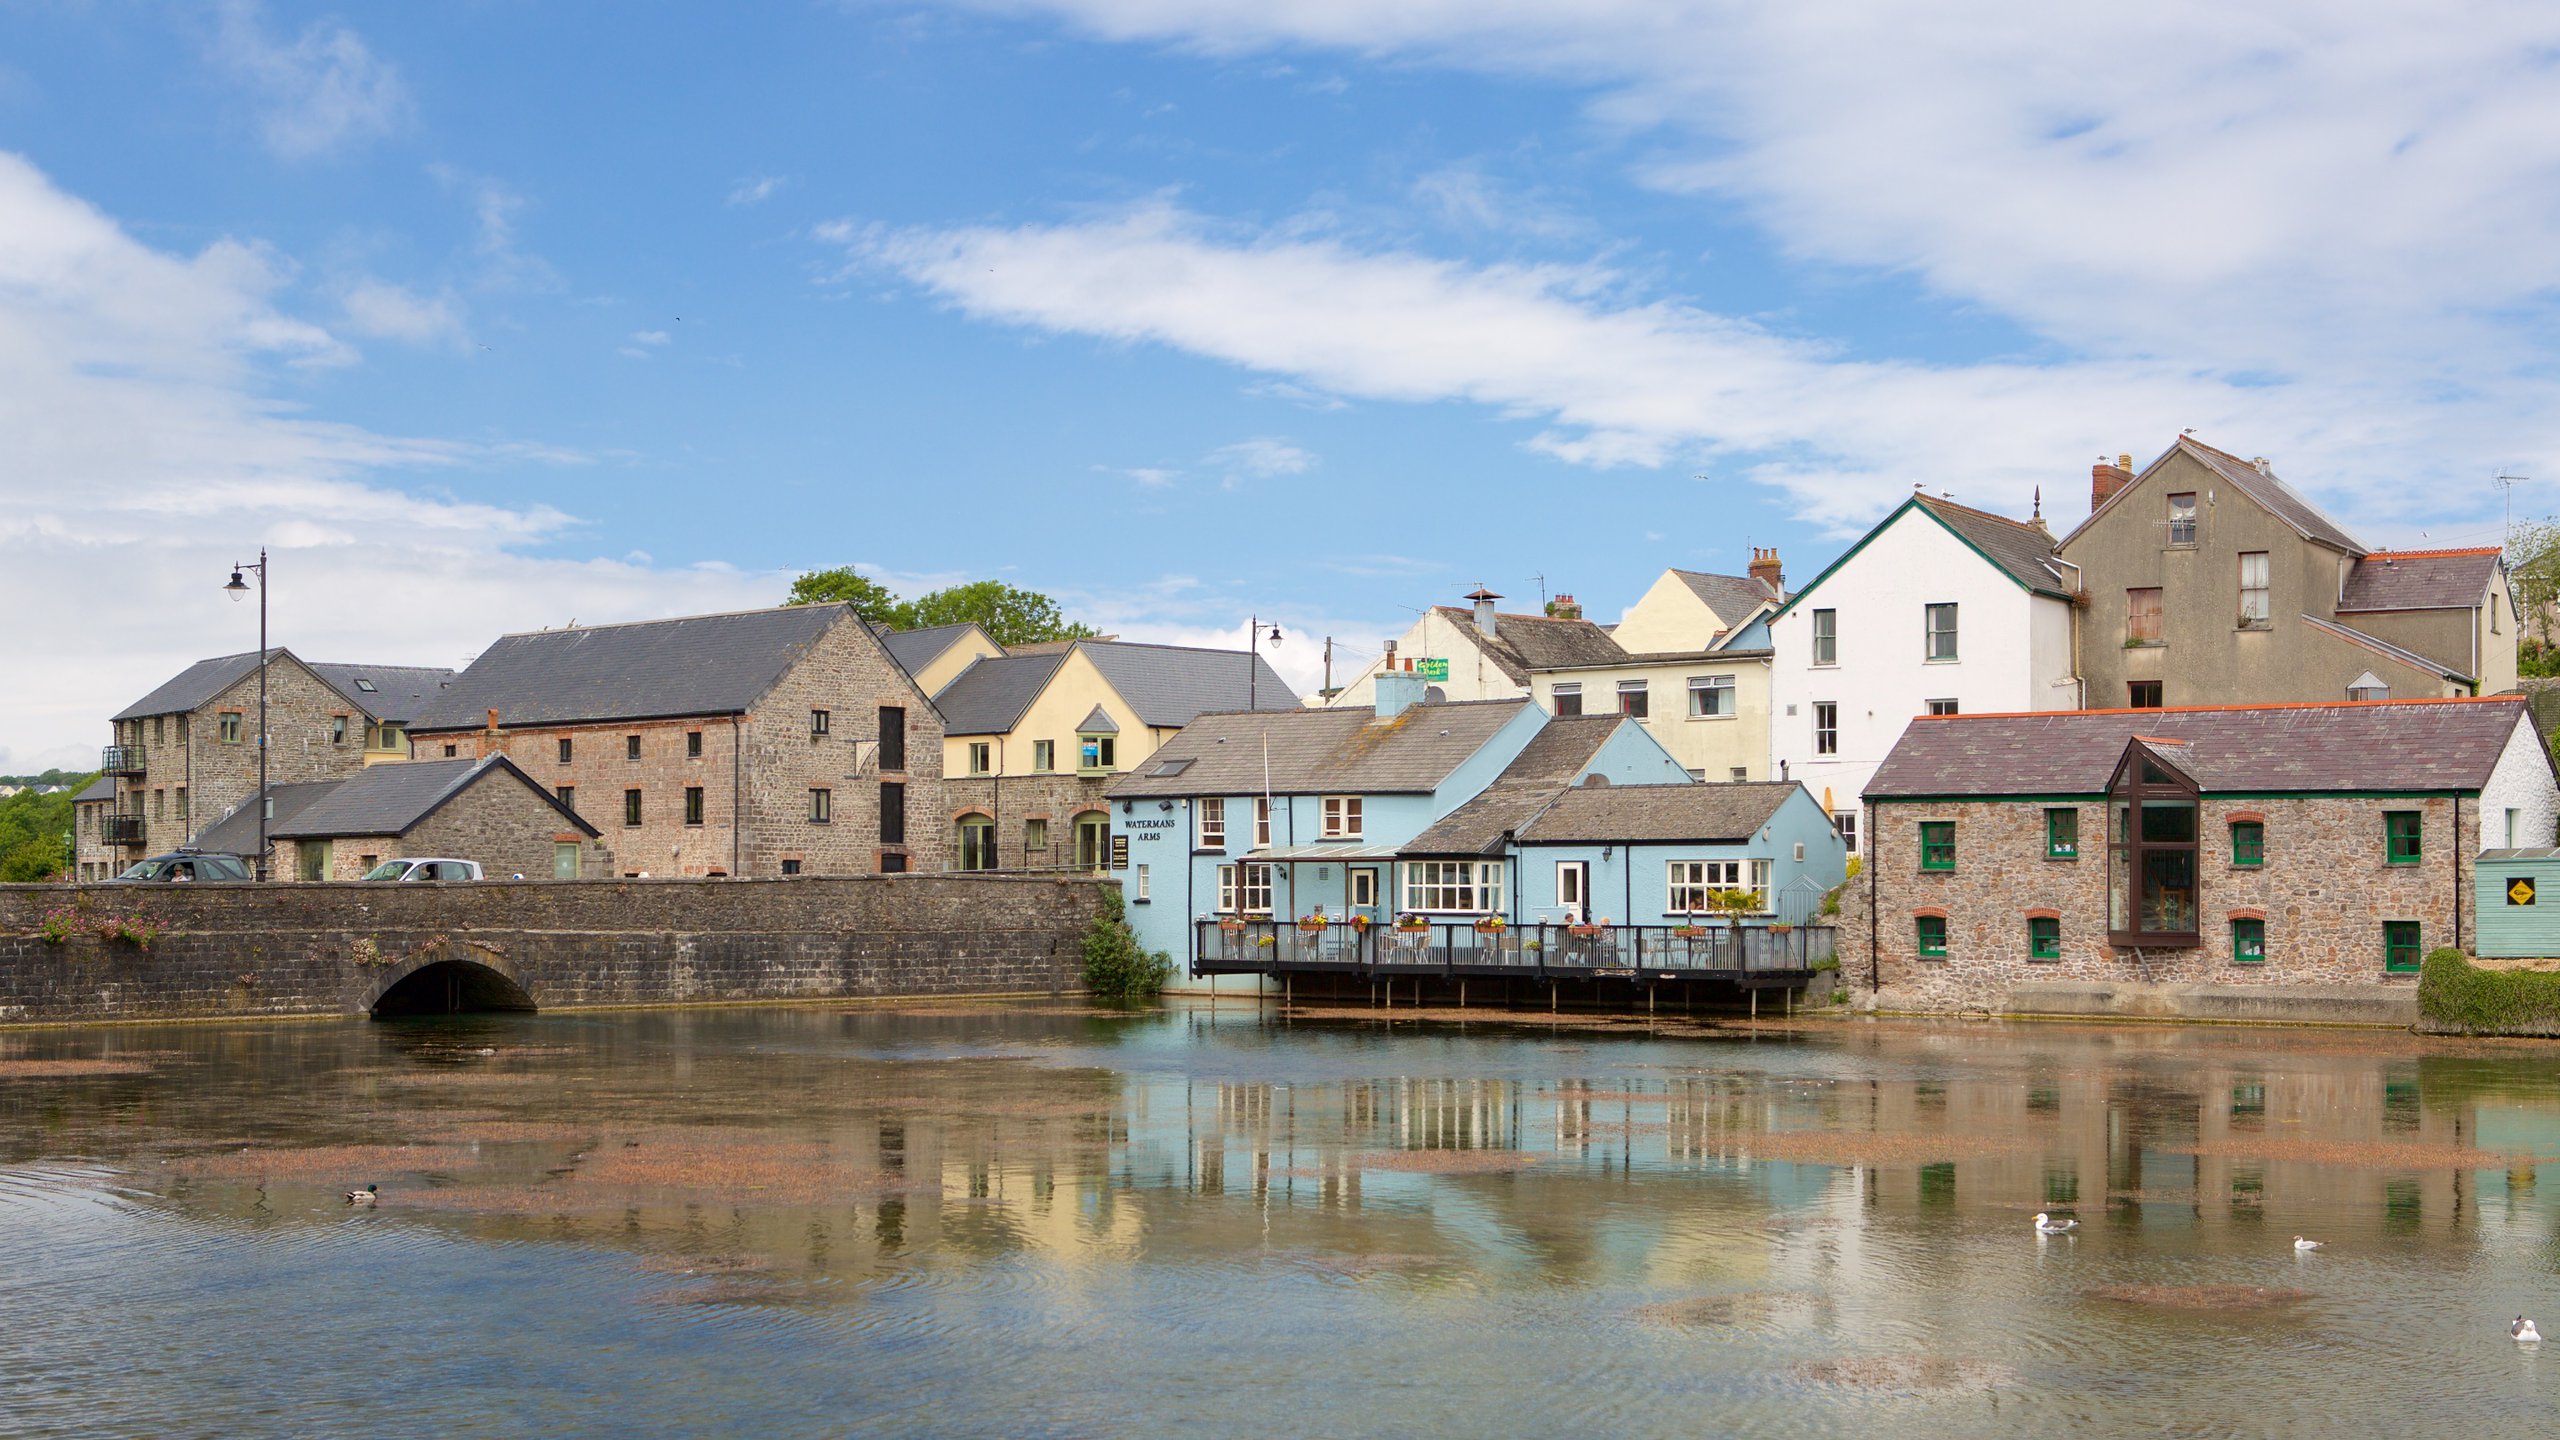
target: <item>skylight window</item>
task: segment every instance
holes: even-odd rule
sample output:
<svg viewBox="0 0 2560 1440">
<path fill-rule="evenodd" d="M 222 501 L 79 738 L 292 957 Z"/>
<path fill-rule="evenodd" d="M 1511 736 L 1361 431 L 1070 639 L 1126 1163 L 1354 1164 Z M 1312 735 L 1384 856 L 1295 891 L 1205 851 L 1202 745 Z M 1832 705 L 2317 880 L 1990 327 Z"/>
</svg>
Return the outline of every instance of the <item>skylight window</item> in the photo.
<svg viewBox="0 0 2560 1440">
<path fill-rule="evenodd" d="M 355 681 L 357 688 L 361 691 L 368 693 L 375 693 L 377 687 L 368 679 L 358 677 Z"/>
<path fill-rule="evenodd" d="M 1166 778 L 1181 775 L 1195 762 L 1191 757 L 1165 760 L 1152 773 L 1152 778 Z"/>
</svg>

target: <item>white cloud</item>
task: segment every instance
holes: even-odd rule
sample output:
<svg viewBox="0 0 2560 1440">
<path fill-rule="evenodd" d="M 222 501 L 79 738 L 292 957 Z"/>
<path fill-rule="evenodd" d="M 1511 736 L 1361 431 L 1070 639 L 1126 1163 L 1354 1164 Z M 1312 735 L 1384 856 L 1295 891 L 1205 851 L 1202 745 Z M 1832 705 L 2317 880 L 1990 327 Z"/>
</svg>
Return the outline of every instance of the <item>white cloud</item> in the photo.
<svg viewBox="0 0 2560 1440">
<path fill-rule="evenodd" d="M 1270 478 L 1304 473 L 1319 464 L 1319 457 L 1293 444 L 1271 437 L 1257 437 L 1220 447 L 1209 454 L 1206 461 L 1213 466 L 1256 478 Z"/>
<path fill-rule="evenodd" d="M 377 280 L 364 280 L 349 286 L 340 298 L 344 328 L 358 334 L 419 345 L 468 346 L 470 338 L 458 300 L 448 292 L 431 297 L 423 296 L 398 285 Z"/>
<path fill-rule="evenodd" d="M 650 346 L 663 346 L 672 342 L 669 332 L 662 330 L 646 330 L 633 333 L 630 338 L 633 343 Z"/>
<path fill-rule="evenodd" d="M 550 290 L 561 286 L 559 274 L 545 259 L 522 248 L 517 233 L 517 218 L 529 205 L 525 197 L 499 181 L 438 162 L 427 169 L 443 188 L 466 198 L 471 207 L 474 226 L 471 250 L 478 262 L 480 286 L 493 290 Z"/>
<path fill-rule="evenodd" d="M 574 556 L 575 518 L 542 504 L 493 505 L 431 496 L 399 483 L 495 461 L 572 464 L 587 457 L 534 443 L 474 444 L 387 435 L 306 415 L 268 395 L 277 365 L 350 354 L 335 336 L 278 308 L 292 267 L 258 246 L 225 240 L 187 257 L 149 248 L 16 156 L 0 155 L 0 361 L 0 613 L 23 618 L 0 643 L 10 673 L 44 677 L 0 699 L 0 741 L 19 757 L 92 764 L 107 715 L 199 657 L 253 647 L 255 614 L 214 600 L 230 565 L 266 546 L 274 556 L 273 637 L 312 658 L 457 665 L 500 632 L 579 618 L 592 621 L 754 605 L 779 596 L 786 580 L 709 566 L 675 568 Z M 384 625 L 385 614 L 424 617 L 423 623 Z M 524 553 L 538 542 L 568 558 Z"/>
<path fill-rule="evenodd" d="M 749 206 L 758 204 L 769 198 L 787 183 L 786 177 L 759 175 L 742 179 L 733 186 L 727 197 L 727 204 L 734 206 Z"/>
<path fill-rule="evenodd" d="M 341 150 L 399 131 L 411 120 L 412 102 L 395 68 L 373 55 L 357 32 L 334 20 L 315 21 L 289 44 L 266 33 L 260 7 L 252 0 L 228 0 L 220 6 L 212 58 L 251 93 L 259 107 L 261 135 L 272 150 L 289 158 L 307 158 Z"/>
</svg>

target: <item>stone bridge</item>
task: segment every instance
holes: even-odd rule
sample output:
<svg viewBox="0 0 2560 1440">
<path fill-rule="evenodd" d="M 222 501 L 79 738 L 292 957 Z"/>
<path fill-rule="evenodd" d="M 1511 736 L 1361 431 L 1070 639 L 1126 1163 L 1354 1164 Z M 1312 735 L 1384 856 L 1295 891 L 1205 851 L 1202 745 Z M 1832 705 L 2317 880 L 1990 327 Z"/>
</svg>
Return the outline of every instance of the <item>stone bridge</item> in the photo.
<svg viewBox="0 0 2560 1440">
<path fill-rule="evenodd" d="M 508 881 L 450 885 L 280 884 L 261 886 L 0 886 L 0 1024 L 275 1016 L 350 1015 L 916 996 L 1062 995 L 1080 989 L 1080 933 L 1102 904 L 1097 880 L 951 875 L 735 880 Z"/>
</svg>

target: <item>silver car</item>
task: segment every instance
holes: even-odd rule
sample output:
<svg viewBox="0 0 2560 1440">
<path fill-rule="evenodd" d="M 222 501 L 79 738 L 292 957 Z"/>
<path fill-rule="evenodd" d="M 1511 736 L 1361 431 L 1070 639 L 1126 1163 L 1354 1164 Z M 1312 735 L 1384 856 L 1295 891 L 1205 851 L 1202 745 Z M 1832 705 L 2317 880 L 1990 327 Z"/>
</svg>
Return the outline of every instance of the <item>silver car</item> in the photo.
<svg viewBox="0 0 2560 1440">
<path fill-rule="evenodd" d="M 478 881 L 484 877 L 479 863 L 466 860 L 445 858 L 399 858 L 382 862 L 360 877 L 365 882 L 439 882 Z"/>
</svg>

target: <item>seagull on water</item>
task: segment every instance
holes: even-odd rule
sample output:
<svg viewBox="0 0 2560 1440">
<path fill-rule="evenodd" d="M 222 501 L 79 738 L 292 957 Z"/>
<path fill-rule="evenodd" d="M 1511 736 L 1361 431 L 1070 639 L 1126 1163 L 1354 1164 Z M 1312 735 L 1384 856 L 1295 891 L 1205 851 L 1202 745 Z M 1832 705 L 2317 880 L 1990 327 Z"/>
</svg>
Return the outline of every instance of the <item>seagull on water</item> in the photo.
<svg viewBox="0 0 2560 1440">
<path fill-rule="evenodd" d="M 2298 1235 L 2293 1238 L 2293 1247 L 2296 1252 L 2307 1252 L 2323 1248 L 2324 1242 L 2313 1240 Z"/>
<path fill-rule="evenodd" d="M 2519 1315 L 2510 1325 L 2510 1335 L 2518 1344 L 2539 1344 L 2542 1338 L 2534 1322 L 2525 1316 Z"/>
<path fill-rule="evenodd" d="M 2033 1218 L 2034 1228 L 2037 1233 L 2047 1235 L 2069 1233 L 2076 1230 L 2078 1222 L 2074 1219 L 2051 1219 L 2046 1212 L 2037 1212 Z"/>
<path fill-rule="evenodd" d="M 344 1192 L 345 1202 L 350 1205 L 371 1206 L 378 1202 L 378 1185 L 369 1183 L 360 1189 Z"/>
</svg>

